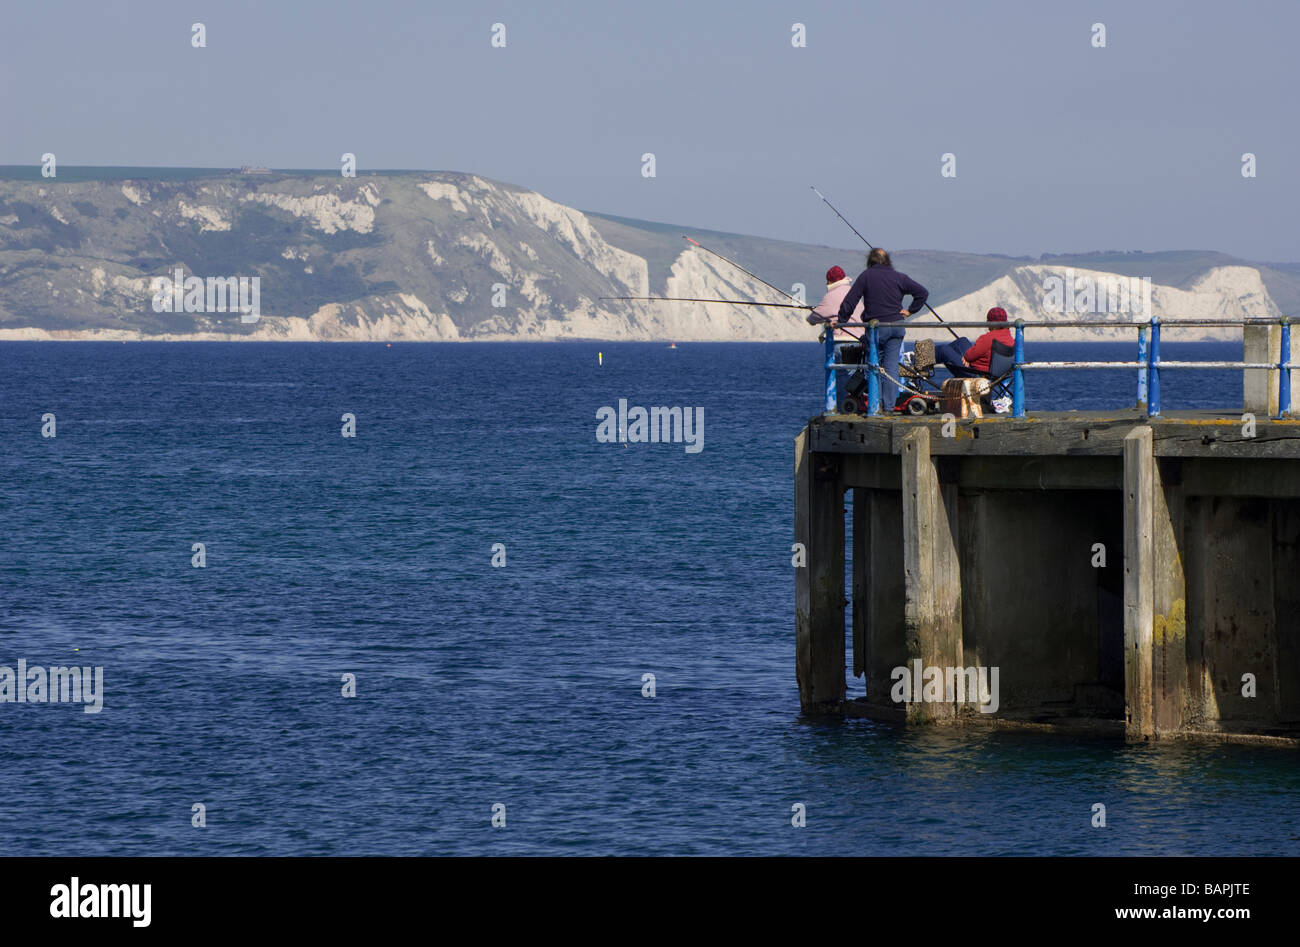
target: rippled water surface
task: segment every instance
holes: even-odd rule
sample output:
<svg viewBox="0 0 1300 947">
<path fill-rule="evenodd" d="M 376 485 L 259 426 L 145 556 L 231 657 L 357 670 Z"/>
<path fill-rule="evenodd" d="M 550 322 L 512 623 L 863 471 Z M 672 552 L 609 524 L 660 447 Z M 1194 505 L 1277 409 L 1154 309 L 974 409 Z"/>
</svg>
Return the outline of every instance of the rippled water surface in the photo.
<svg viewBox="0 0 1300 947">
<path fill-rule="evenodd" d="M 1002 733 L 959 735 L 800 719 L 793 657 L 792 438 L 819 405 L 818 345 L 568 343 L 407 345 L 0 343 L 0 664 L 103 666 L 104 711 L 88 715 L 72 704 L 0 704 L 0 827 L 8 854 L 409 854 L 474 853 L 911 854 L 1295 854 L 1300 851 L 1300 762 L 1293 751 L 1254 747 L 1156 746 Z M 596 409 L 628 403 L 704 407 L 704 450 L 690 455 L 678 444 L 597 444 Z M 1030 408 L 1118 407 L 1134 400 L 1130 372 L 1030 375 Z M 1170 376 L 1163 385 L 1166 407 L 1240 404 L 1240 381 L 1222 373 Z M 1132 358 L 1132 346 L 1039 346 L 1030 357 Z M 1239 358 L 1239 346 L 1199 346 L 1165 355 Z M 1108 807 L 1106 831 L 1088 826 L 1093 802 Z M 807 805 L 807 828 L 791 828 L 791 805 Z M 490 827 L 493 803 L 506 804 L 507 828 Z M 192 804 L 206 805 L 207 828 L 191 828 Z M 356 415 L 356 439 L 340 437 L 343 413 Z M 356 675 L 356 699 L 341 697 L 341 675 Z M 57 416 L 57 438 L 40 437 L 45 413 Z M 191 567 L 195 542 L 206 544 L 206 568 Z M 657 697 L 641 697 L 644 673 L 655 674 Z M 491 567 L 493 544 L 506 545 L 506 567 Z"/>
</svg>

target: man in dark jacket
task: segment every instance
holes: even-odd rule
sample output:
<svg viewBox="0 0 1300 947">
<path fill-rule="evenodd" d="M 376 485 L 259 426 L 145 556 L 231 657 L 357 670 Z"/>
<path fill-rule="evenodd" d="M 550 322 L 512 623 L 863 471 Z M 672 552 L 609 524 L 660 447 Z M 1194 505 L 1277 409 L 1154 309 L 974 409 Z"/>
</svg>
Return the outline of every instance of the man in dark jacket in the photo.
<svg viewBox="0 0 1300 947">
<path fill-rule="evenodd" d="M 881 352 L 881 366 L 890 377 L 898 377 L 898 365 L 905 329 L 893 324 L 920 311 L 928 297 L 928 291 L 906 275 L 894 270 L 888 252 L 876 247 L 868 255 L 866 268 L 857 278 L 841 303 L 838 318 L 839 322 L 848 321 L 860 301 L 864 304 L 861 321 L 879 320 L 878 341 Z M 897 385 L 882 376 L 881 382 L 882 410 L 891 412 L 899 393 Z M 904 296 L 912 296 L 910 308 L 901 307 Z"/>
</svg>

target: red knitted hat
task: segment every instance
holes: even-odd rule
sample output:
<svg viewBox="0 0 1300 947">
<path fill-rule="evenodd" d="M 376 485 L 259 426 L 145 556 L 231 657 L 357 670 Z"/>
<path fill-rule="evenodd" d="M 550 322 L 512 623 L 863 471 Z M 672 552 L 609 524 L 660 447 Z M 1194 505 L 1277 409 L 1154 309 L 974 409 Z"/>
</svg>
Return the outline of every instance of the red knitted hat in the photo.
<svg viewBox="0 0 1300 947">
<path fill-rule="evenodd" d="M 1007 321 L 1007 313 L 1002 307 L 995 307 L 988 310 L 986 321 L 999 321 L 1003 322 Z"/>
<path fill-rule="evenodd" d="M 837 282 L 845 278 L 845 272 L 840 266 L 836 265 L 831 267 L 826 274 L 826 280 L 827 284 Z"/>
</svg>

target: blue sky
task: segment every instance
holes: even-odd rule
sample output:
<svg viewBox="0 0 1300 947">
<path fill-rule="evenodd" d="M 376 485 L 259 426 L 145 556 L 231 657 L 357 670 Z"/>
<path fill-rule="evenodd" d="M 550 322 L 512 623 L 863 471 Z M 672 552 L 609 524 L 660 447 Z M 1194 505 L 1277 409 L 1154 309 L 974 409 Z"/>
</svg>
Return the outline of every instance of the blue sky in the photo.
<svg viewBox="0 0 1300 947">
<path fill-rule="evenodd" d="M 1293 2 L 805 2 L 453 2 L 107 2 L 10 4 L 0 34 L 0 164 L 37 164 L 46 151 L 66 165 L 337 167 L 342 152 L 356 153 L 359 170 L 397 168 L 467 171 L 522 185 L 581 209 L 800 241 L 853 247 L 855 239 L 808 189 L 816 183 L 873 242 L 887 246 L 1024 254 L 1112 249 L 1215 249 L 1260 261 L 1297 261 L 1300 153 L 1295 38 L 1300 35 L 1300 5 Z M 207 48 L 190 46 L 193 22 L 205 23 Z M 1241 155 L 1256 155 L 1257 178 L 1243 179 Z M 1092 23 L 1105 24 L 1107 47 L 1092 47 Z M 956 178 L 939 174 L 944 153 L 956 155 Z M 655 153 L 656 177 L 642 177 L 641 155 Z M 496 22 L 506 26 L 506 48 L 489 44 Z M 790 43 L 795 22 L 806 26 L 806 47 Z"/>
</svg>

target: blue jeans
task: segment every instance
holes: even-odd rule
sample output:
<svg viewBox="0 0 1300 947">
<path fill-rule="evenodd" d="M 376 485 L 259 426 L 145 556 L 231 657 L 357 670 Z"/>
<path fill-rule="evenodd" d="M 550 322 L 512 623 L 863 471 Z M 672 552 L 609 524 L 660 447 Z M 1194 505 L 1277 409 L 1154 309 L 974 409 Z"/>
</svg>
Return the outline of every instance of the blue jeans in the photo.
<svg viewBox="0 0 1300 947">
<path fill-rule="evenodd" d="M 979 373 L 971 369 L 963 363 L 962 357 L 974 344 L 968 339 L 963 337 L 948 343 L 936 344 L 935 349 L 935 356 L 936 362 L 943 364 L 953 377 L 982 377 Z"/>
<path fill-rule="evenodd" d="M 881 366 L 888 375 L 897 378 L 900 355 L 905 333 L 904 327 L 885 324 L 878 329 L 877 338 L 880 351 Z M 881 375 L 881 407 L 886 412 L 892 411 L 900 392 L 898 386 L 885 377 Z"/>
</svg>

